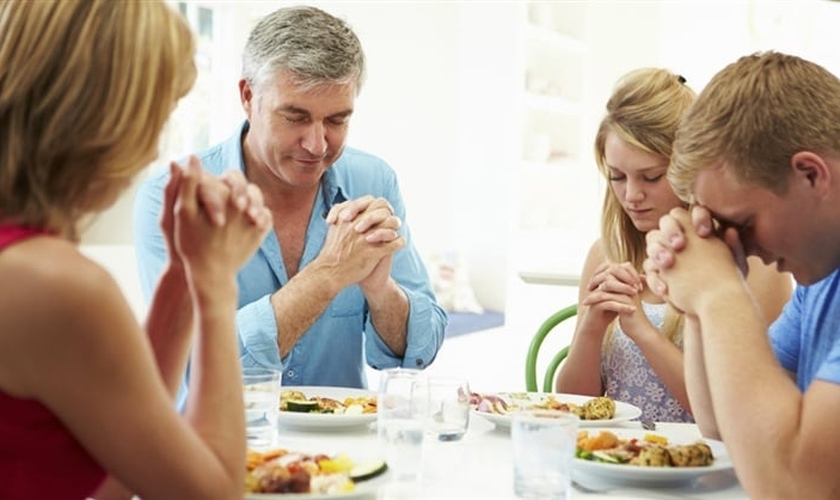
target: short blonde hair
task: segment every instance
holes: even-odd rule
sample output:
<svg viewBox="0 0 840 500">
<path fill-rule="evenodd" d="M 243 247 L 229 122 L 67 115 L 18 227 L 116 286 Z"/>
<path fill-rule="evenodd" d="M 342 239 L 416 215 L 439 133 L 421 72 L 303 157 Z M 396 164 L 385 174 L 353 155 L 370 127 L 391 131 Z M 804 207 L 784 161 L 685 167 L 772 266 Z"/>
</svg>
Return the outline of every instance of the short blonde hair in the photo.
<svg viewBox="0 0 840 500">
<path fill-rule="evenodd" d="M 599 126 L 594 143 L 595 158 L 599 169 L 609 185 L 610 173 L 606 164 L 605 153 L 607 136 L 611 133 L 623 141 L 643 151 L 660 156 L 667 160 L 671 156 L 673 142 L 679 121 L 695 99 L 695 92 L 687 85 L 682 77 L 665 69 L 655 68 L 640 68 L 624 75 L 617 82 L 606 106 L 606 112 Z M 603 201 L 601 236 L 607 258 L 615 262 L 631 262 L 637 269 L 641 270 L 645 255 L 645 235 L 636 229 L 612 189 L 607 188 Z"/>
<path fill-rule="evenodd" d="M 104 209 L 156 155 L 160 133 L 179 98 L 186 94 L 195 80 L 194 37 L 184 18 L 160 0 L 88 0 L 82 1 L 40 0 L 36 1 L 7 1 L 0 3 L 0 145 L 0 213 L 5 220 L 61 232 L 76 238 L 78 220 L 86 214 Z"/>
<path fill-rule="evenodd" d="M 756 185 L 782 195 L 788 187 L 791 157 L 797 152 L 806 150 L 821 154 L 836 155 L 840 150 L 840 80 L 821 66 L 795 56 L 769 51 L 741 57 L 716 74 L 700 94 L 694 106 L 681 123 L 675 142 L 668 177 L 677 195 L 686 201 L 691 199 L 694 183 L 700 170 L 726 165 L 740 183 Z"/>
</svg>

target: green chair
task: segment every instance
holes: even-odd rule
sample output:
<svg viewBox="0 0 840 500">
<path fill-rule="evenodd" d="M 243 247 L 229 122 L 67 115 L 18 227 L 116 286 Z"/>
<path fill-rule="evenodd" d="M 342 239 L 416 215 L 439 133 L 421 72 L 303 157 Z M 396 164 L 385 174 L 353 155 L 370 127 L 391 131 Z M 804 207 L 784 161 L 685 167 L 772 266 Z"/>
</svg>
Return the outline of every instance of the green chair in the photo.
<svg viewBox="0 0 840 500">
<path fill-rule="evenodd" d="M 539 351 L 543 342 L 552 329 L 565 320 L 575 316 L 577 313 L 577 304 L 573 304 L 555 313 L 545 320 L 539 327 L 530 344 L 527 354 L 525 366 L 526 391 L 531 392 L 538 392 L 537 377 L 537 369 L 536 365 Z M 568 353 L 570 347 L 566 346 L 555 354 L 548 366 L 544 375 L 543 388 L 542 392 L 554 392 L 554 383 L 557 371 L 561 362 L 564 360 Z"/>
</svg>

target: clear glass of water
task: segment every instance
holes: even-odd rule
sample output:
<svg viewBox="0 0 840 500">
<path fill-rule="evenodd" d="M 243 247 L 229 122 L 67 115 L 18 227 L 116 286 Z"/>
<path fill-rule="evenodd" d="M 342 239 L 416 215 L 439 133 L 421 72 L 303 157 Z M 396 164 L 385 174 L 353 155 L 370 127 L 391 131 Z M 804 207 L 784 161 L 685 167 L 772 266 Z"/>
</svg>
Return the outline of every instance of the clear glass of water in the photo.
<svg viewBox="0 0 840 500">
<path fill-rule="evenodd" d="M 265 448 L 273 445 L 277 431 L 277 418 L 279 410 L 281 383 L 280 372 L 269 368 L 255 367 L 243 368 L 243 389 L 246 417 L 246 428 L 248 445 L 254 448 Z"/>
<path fill-rule="evenodd" d="M 424 413 L 425 407 L 414 395 L 414 382 L 422 378 L 422 371 L 413 369 L 396 368 L 381 371 L 377 408 L 378 436 L 380 452 L 396 480 L 402 482 L 418 480 L 422 467 L 422 455 L 425 426 Z"/>
<path fill-rule="evenodd" d="M 465 378 L 454 376 L 428 376 L 415 383 L 415 398 L 419 399 L 419 405 L 425 405 L 426 431 L 433 439 L 440 441 L 458 441 L 466 434 L 469 422 L 470 406 L 470 390 L 468 382 Z"/>
<path fill-rule="evenodd" d="M 547 411 L 519 412 L 514 414 L 511 430 L 511 439 L 513 447 L 514 491 L 518 499 L 567 500 L 570 496 L 570 479 L 575 453 L 579 423 L 578 417 L 572 413 L 546 410 Z"/>
</svg>

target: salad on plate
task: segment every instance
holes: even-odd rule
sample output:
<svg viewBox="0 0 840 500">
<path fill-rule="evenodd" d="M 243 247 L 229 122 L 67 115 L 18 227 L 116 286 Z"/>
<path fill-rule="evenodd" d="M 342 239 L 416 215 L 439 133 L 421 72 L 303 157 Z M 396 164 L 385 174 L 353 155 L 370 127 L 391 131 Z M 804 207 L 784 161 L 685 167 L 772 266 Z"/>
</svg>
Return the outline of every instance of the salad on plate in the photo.
<svg viewBox="0 0 840 500">
<path fill-rule="evenodd" d="M 641 409 L 631 404 L 606 397 L 597 397 L 564 393 L 503 392 L 492 394 L 472 393 L 471 404 L 473 413 L 493 422 L 497 427 L 503 429 L 511 427 L 514 414 L 520 411 L 553 410 L 570 412 L 580 416 L 580 427 L 591 427 L 631 420 L 642 415 Z"/>
<path fill-rule="evenodd" d="M 381 459 L 373 459 L 355 462 L 345 454 L 313 454 L 289 450 L 284 448 L 276 448 L 267 451 L 248 450 L 246 465 L 245 495 L 259 494 L 310 494 L 314 496 L 330 495 L 341 496 L 355 491 L 359 483 L 378 477 L 387 471 L 387 465 Z"/>
</svg>

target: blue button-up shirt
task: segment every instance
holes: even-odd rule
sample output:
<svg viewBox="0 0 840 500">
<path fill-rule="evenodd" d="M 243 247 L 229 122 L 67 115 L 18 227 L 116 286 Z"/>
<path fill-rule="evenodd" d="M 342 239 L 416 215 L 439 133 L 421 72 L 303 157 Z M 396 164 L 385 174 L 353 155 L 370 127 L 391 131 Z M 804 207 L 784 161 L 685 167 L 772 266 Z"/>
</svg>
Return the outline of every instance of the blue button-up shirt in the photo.
<svg viewBox="0 0 840 500">
<path fill-rule="evenodd" d="M 411 239 L 404 205 L 394 170 L 380 158 L 346 146 L 342 156 L 323 174 L 320 195 L 316 198 L 307 230 L 304 250 L 300 264 L 301 269 L 316 258 L 323 246 L 328 228 L 324 218 L 333 204 L 367 195 L 386 198 L 404 224 L 399 230 L 407 245 L 393 256 L 391 275 L 408 297 L 409 311 L 405 356 L 397 357 L 375 331 L 364 296 L 356 284 L 340 292 L 286 356 L 281 359 L 277 341 L 278 327 L 269 297 L 289 281 L 275 233 L 270 232 L 254 256 L 240 271 L 237 278 L 239 289 L 239 308 L 236 319 L 243 366 L 269 366 L 283 371 L 283 385 L 319 385 L 365 388 L 367 384 L 364 368 L 365 361 L 376 370 L 397 366 L 424 368 L 433 361 L 443 341 L 447 318 L 445 311 L 437 304 L 427 271 Z M 159 224 L 164 189 L 169 177 L 168 168 L 155 172 L 140 185 L 134 208 L 134 239 L 142 289 L 146 300 L 150 300 L 167 259 L 165 242 Z M 215 175 L 236 167 L 245 173 L 241 139 L 248 126 L 246 122 L 231 138 L 199 154 L 203 167 Z M 183 404 L 186 392 L 182 388 L 179 405 Z"/>
</svg>

